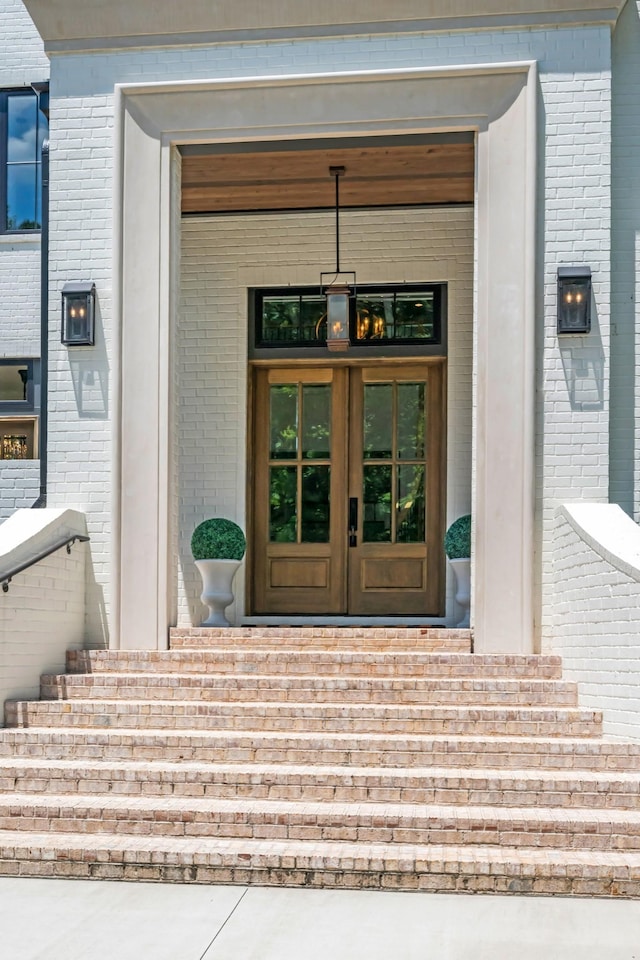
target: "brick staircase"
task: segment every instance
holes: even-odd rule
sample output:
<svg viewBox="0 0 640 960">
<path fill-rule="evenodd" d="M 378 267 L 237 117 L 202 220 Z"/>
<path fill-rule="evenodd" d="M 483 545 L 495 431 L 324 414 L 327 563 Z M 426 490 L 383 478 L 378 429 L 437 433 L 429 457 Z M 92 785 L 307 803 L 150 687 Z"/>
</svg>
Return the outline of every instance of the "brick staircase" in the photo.
<svg viewBox="0 0 640 960">
<path fill-rule="evenodd" d="M 603 740 L 599 714 L 578 708 L 575 685 L 563 681 L 557 656 L 470 655 L 468 633 L 428 629 L 241 628 L 237 629 L 173 631 L 169 652 L 74 651 L 68 654 L 68 674 L 42 677 L 42 700 L 6 703 L 6 728 L 0 731 L 0 874 L 415 890 L 640 896 L 640 745 Z"/>
</svg>

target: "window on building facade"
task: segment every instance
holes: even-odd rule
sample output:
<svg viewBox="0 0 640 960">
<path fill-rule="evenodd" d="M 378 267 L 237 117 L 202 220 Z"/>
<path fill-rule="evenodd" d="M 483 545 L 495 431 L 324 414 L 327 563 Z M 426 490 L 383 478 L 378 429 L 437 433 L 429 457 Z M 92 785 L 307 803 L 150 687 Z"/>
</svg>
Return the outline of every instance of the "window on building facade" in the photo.
<svg viewBox="0 0 640 960">
<path fill-rule="evenodd" d="M 39 109 L 37 95 L 29 90 L 0 92 L 0 232 L 7 233 L 41 230 L 41 166 L 42 144 L 48 133 L 47 119 Z"/>
<path fill-rule="evenodd" d="M 38 434 L 38 423 L 37 410 L 39 403 L 39 360 L 28 358 L 0 359 L 0 460 L 19 460 L 37 458 Z"/>
<path fill-rule="evenodd" d="M 436 345 L 440 343 L 442 327 L 442 284 L 423 285 L 361 286 L 350 300 L 350 335 L 353 346 L 390 344 Z M 254 290 L 255 343 L 258 348 L 281 347 L 323 347 L 326 343 L 326 302 L 319 289 L 299 288 Z"/>
</svg>

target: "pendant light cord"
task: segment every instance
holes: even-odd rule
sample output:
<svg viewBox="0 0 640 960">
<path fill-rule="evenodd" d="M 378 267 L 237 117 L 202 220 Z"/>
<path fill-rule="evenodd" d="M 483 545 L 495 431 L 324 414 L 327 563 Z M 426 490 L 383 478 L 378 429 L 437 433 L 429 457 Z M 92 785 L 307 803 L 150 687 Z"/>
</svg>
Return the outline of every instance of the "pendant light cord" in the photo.
<svg viewBox="0 0 640 960">
<path fill-rule="evenodd" d="M 339 182 L 340 178 L 345 172 L 345 166 L 330 166 L 330 174 L 335 177 L 335 198 L 336 220 L 336 275 L 340 274 L 340 230 L 339 215 L 340 209 Z"/>
</svg>

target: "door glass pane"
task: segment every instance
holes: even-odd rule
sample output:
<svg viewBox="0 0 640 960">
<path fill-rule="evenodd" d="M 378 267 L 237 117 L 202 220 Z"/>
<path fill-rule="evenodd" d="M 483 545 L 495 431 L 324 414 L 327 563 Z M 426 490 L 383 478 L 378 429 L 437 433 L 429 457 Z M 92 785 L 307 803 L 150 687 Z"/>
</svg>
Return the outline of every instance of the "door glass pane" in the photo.
<svg viewBox="0 0 640 960">
<path fill-rule="evenodd" d="M 363 469 L 363 542 L 391 542 L 391 505 L 392 483 L 392 467 L 388 465 L 366 465 Z"/>
<path fill-rule="evenodd" d="M 365 384 L 364 389 L 363 437 L 363 451 L 364 459 L 390 459 L 392 455 L 393 384 Z"/>
<path fill-rule="evenodd" d="M 303 385 L 302 390 L 302 457 L 306 459 L 326 459 L 330 458 L 331 420 L 331 386 L 327 384 L 320 385 Z"/>
<path fill-rule="evenodd" d="M 298 384 L 279 384 L 270 387 L 270 459 L 295 459 L 297 453 L 298 431 Z"/>
<path fill-rule="evenodd" d="M 397 435 L 398 459 L 420 459 L 424 457 L 425 449 L 425 383 L 398 383 L 398 412 Z"/>
<path fill-rule="evenodd" d="M 400 543 L 413 543 L 425 541 L 425 492 L 424 487 L 425 469 L 423 465 L 405 465 L 398 465 L 397 472 L 396 531 L 396 541 Z"/>
<path fill-rule="evenodd" d="M 330 466 L 313 465 L 302 467 L 301 538 L 301 542 L 312 543 L 329 543 L 330 521 Z"/>
<path fill-rule="evenodd" d="M 294 543 L 297 539 L 297 513 L 296 509 L 297 493 L 297 467 L 270 467 L 270 529 L 269 538 L 271 542 Z"/>
</svg>

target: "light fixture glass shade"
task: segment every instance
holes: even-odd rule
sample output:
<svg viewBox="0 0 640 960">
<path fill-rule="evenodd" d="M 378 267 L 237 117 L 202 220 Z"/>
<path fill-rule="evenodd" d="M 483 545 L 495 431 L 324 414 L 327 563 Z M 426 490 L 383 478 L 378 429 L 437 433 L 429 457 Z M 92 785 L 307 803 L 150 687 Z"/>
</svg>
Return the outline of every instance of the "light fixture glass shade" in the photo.
<svg viewBox="0 0 640 960">
<path fill-rule="evenodd" d="M 574 267 L 562 267 L 558 269 L 557 314 L 557 334 L 585 334 L 590 332 L 591 322 L 591 269 L 585 265 Z"/>
<path fill-rule="evenodd" d="M 329 350 L 340 351 L 347 350 L 350 344 L 349 333 L 349 302 L 351 291 L 347 284 L 326 287 L 327 319 L 327 346 Z"/>
</svg>

